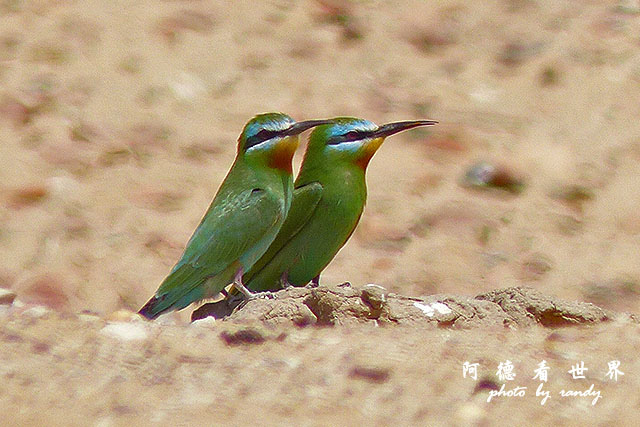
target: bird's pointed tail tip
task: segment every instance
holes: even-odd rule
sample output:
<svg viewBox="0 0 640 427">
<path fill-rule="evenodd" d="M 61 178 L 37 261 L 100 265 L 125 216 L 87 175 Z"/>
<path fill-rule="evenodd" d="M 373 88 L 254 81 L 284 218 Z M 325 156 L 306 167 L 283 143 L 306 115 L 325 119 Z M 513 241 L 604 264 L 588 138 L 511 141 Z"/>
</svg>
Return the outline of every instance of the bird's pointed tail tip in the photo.
<svg viewBox="0 0 640 427">
<path fill-rule="evenodd" d="M 156 318 L 161 314 L 162 314 L 162 310 L 158 310 L 157 307 L 158 298 L 154 296 L 138 311 L 138 315 L 139 314 L 143 316 L 149 320 L 152 320 Z"/>
</svg>

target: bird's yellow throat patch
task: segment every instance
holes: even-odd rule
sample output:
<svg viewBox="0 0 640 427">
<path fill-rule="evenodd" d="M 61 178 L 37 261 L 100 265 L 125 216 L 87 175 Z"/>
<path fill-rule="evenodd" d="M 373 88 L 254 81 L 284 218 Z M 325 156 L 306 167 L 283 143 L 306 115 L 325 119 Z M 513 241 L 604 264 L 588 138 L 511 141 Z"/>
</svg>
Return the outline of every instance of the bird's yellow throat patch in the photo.
<svg viewBox="0 0 640 427">
<path fill-rule="evenodd" d="M 292 174 L 292 158 L 298 146 L 298 136 L 294 136 L 292 137 L 287 137 L 278 143 L 271 153 L 269 161 L 269 166 Z"/>
<path fill-rule="evenodd" d="M 371 140 L 362 148 L 361 155 L 355 163 L 364 170 L 367 168 L 369 162 L 373 156 L 380 147 L 384 141 L 384 138 L 376 138 Z"/>
</svg>

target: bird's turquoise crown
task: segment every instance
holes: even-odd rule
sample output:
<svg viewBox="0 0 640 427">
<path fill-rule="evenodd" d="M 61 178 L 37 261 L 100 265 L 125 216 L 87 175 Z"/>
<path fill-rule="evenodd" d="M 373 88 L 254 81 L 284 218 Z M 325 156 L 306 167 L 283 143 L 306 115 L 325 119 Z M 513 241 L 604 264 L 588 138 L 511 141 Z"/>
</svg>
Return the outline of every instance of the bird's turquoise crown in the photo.
<svg viewBox="0 0 640 427">
<path fill-rule="evenodd" d="M 371 121 L 359 118 L 349 117 L 340 117 L 332 119 L 333 123 L 319 128 L 318 132 L 324 132 L 326 145 L 336 145 L 345 142 L 355 141 L 367 138 L 378 129 L 377 125 Z"/>
<path fill-rule="evenodd" d="M 289 116 L 282 113 L 263 113 L 255 116 L 246 124 L 238 140 L 240 147 L 245 151 L 261 142 L 272 138 L 282 131 L 292 126 L 296 122 Z"/>
</svg>

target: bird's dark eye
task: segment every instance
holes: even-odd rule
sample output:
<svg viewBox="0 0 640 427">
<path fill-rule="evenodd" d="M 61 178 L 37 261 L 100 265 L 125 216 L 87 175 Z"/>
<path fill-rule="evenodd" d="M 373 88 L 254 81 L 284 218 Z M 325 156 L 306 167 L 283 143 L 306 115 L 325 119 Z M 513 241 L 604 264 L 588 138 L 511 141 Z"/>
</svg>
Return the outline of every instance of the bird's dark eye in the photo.
<svg viewBox="0 0 640 427">
<path fill-rule="evenodd" d="M 328 139 L 327 144 L 330 145 L 336 145 L 345 142 L 355 141 L 363 139 L 367 137 L 368 132 L 364 131 L 353 130 L 342 134 L 333 136 Z"/>
<path fill-rule="evenodd" d="M 352 141 L 360 138 L 361 133 L 357 131 L 350 131 L 343 135 L 344 141 Z"/>
<path fill-rule="evenodd" d="M 254 135 L 247 138 L 245 145 L 245 150 L 262 142 L 272 138 L 278 134 L 278 132 L 273 130 L 266 129 L 262 129 Z"/>
<path fill-rule="evenodd" d="M 270 138 L 274 136 L 275 135 L 275 131 L 270 130 L 266 129 L 262 129 L 255 135 L 258 137 L 262 140 L 265 140 Z"/>
</svg>

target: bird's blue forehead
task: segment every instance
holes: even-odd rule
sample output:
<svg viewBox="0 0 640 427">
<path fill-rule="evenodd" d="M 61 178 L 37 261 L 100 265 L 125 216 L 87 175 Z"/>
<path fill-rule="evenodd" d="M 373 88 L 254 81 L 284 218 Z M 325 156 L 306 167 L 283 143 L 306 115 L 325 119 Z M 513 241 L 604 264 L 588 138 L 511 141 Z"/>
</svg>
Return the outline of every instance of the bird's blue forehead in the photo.
<svg viewBox="0 0 640 427">
<path fill-rule="evenodd" d="M 352 131 L 359 131 L 364 132 L 377 130 L 378 126 L 374 123 L 365 119 L 345 117 L 334 119 L 332 119 L 334 123 L 327 126 L 326 135 L 327 139 L 345 134 Z"/>
<path fill-rule="evenodd" d="M 243 133 L 245 140 L 257 134 L 262 130 L 278 132 L 287 129 L 296 123 L 292 118 L 287 115 L 280 113 L 264 113 L 256 116 L 248 122 Z"/>
</svg>

